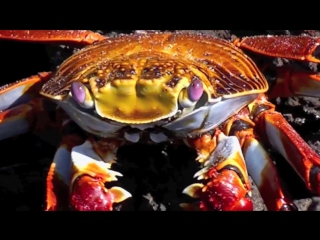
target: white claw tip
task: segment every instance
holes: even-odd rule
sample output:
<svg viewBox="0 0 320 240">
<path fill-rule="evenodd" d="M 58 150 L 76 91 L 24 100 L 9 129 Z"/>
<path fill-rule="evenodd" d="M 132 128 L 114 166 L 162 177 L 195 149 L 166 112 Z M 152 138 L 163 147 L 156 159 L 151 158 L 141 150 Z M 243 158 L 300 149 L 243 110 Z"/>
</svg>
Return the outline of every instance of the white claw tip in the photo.
<svg viewBox="0 0 320 240">
<path fill-rule="evenodd" d="M 114 201 L 115 203 L 119 203 L 133 196 L 127 191 L 120 187 L 111 187 L 113 188 L 109 189 L 110 193 L 112 193 L 114 197 Z"/>
<path fill-rule="evenodd" d="M 203 184 L 199 183 L 194 183 L 196 184 L 192 184 L 185 188 L 182 193 L 187 195 L 193 198 L 198 198 L 200 197 L 199 194 L 204 186 Z"/>
</svg>

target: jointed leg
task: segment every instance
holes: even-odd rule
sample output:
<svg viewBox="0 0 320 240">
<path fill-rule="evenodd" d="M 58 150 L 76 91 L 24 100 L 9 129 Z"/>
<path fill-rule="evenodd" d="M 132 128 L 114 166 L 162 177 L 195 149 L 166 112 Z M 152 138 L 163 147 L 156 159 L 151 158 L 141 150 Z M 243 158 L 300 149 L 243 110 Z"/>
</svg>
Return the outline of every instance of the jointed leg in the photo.
<svg viewBox="0 0 320 240">
<path fill-rule="evenodd" d="M 316 37 L 306 36 L 288 36 L 285 35 L 281 36 L 262 36 L 246 37 L 242 39 L 236 39 L 234 42 L 235 45 L 243 49 L 249 50 L 253 52 L 272 57 L 279 58 L 285 58 L 294 60 L 311 62 L 320 63 L 319 47 L 320 45 L 320 38 Z"/>
<path fill-rule="evenodd" d="M 100 41 L 106 39 L 105 37 L 97 33 L 91 31 L 85 30 L 0 30 L 0 40 L 11 40 L 28 42 L 36 42 L 47 43 L 51 42 L 57 44 L 69 44 L 83 46 L 91 44 L 97 41 Z"/>
<path fill-rule="evenodd" d="M 272 87 L 270 92 L 268 94 L 268 98 L 271 99 L 278 97 L 304 96 L 316 97 L 320 97 L 320 75 L 318 72 L 314 72 L 305 70 L 303 71 L 299 71 L 289 67 L 280 67 L 276 69 L 276 81 Z"/>
<path fill-rule="evenodd" d="M 261 144 L 260 140 L 270 145 L 281 154 L 290 164 L 304 181 L 309 189 L 318 195 L 320 194 L 320 167 L 320 158 L 303 140 L 283 117 L 280 113 L 275 112 L 273 105 L 267 101 L 264 94 L 254 102 L 244 109 L 226 124 L 224 131 L 231 135 L 236 135 L 240 141 L 248 169 L 249 174 L 257 185 L 266 205 L 269 210 L 296 210 L 291 201 L 286 197 L 280 184 L 278 173 L 271 160 Z M 259 136 L 259 141 L 256 138 L 256 132 Z"/>
<path fill-rule="evenodd" d="M 241 39 L 236 39 L 234 42 L 235 45 L 245 50 L 249 50 L 256 53 L 276 58 L 283 58 L 296 61 L 315 63 L 320 63 L 320 37 L 302 36 L 255 36 L 253 37 L 248 37 Z M 316 71 L 296 69 L 289 65 L 277 68 L 270 66 L 272 68 L 274 68 L 276 81 L 270 85 L 271 90 L 268 94 L 269 99 L 277 97 L 301 96 L 320 97 L 319 88 L 320 90 L 320 75 Z M 267 69 L 271 69 L 268 65 Z"/>
<path fill-rule="evenodd" d="M 274 106 L 265 100 L 267 99 L 263 97 L 253 103 L 250 108 L 250 114 L 254 119 L 256 125 L 255 129 L 264 140 L 281 153 L 283 157 L 287 160 L 304 181 L 309 189 L 318 195 L 320 194 L 320 158 L 303 140 L 283 117 L 280 113 L 275 112 Z M 260 36 L 258 37 L 251 37 L 240 40 L 236 40 L 235 43 L 238 47 L 269 56 L 284 58 L 291 60 L 298 60 L 308 62 L 320 63 L 319 47 L 320 45 L 320 38 L 316 37 L 302 36 Z M 295 96 L 303 96 L 320 97 L 320 75 L 316 72 L 304 70 L 303 71 L 292 68 L 288 66 L 276 68 L 276 81 L 268 94 L 268 98 Z"/>
<path fill-rule="evenodd" d="M 16 82 L 3 86 L 0 90 L 0 140 L 15 136 L 30 131 L 34 132 L 46 130 L 49 128 L 55 128 L 58 123 L 51 120 L 49 116 L 50 112 L 56 109 L 49 109 L 45 101 L 39 97 L 39 90 L 44 82 L 45 82 L 51 77 L 51 73 L 45 72 Z"/>
<path fill-rule="evenodd" d="M 282 115 L 274 110 L 274 105 L 268 102 L 263 95 L 261 98 L 256 100 L 251 106 L 251 113 L 254 118 L 254 121 L 256 125 L 255 129 L 261 138 L 262 138 L 281 154 L 294 169 L 303 180 L 308 188 L 315 194 L 320 195 L 320 158 L 303 139 L 299 136 Z"/>
<path fill-rule="evenodd" d="M 272 160 L 262 145 L 258 140 L 253 130 L 255 125 L 249 118 L 250 114 L 249 109 L 244 109 L 233 118 L 228 121 L 224 128 L 224 132 L 229 135 L 235 135 L 239 140 L 246 163 L 249 175 L 250 175 L 257 186 L 261 196 L 263 199 L 266 206 L 269 211 L 291 211 L 297 210 L 296 206 L 286 197 L 282 188 L 277 170 Z"/>
</svg>

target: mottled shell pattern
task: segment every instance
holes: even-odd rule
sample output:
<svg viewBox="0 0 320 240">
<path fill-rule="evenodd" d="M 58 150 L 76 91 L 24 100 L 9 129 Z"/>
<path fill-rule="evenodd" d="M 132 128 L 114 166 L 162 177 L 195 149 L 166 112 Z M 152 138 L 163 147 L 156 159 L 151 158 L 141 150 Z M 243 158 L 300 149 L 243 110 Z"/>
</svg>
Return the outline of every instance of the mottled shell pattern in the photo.
<svg viewBox="0 0 320 240">
<path fill-rule="evenodd" d="M 268 85 L 266 80 L 252 60 L 230 42 L 221 39 L 208 36 L 182 33 L 151 33 L 145 34 L 126 35 L 102 41 L 84 48 L 66 60 L 58 69 L 52 79 L 43 86 L 40 94 L 56 100 L 64 100 L 69 96 L 71 83 L 76 81 L 81 82 L 87 86 L 94 100 L 95 110 L 101 117 L 121 123 L 136 124 L 154 122 L 174 116 L 179 109 L 178 99 L 183 89 L 187 88 L 193 80 L 198 79 L 202 81 L 207 101 L 221 97 L 230 98 L 267 91 Z"/>
</svg>

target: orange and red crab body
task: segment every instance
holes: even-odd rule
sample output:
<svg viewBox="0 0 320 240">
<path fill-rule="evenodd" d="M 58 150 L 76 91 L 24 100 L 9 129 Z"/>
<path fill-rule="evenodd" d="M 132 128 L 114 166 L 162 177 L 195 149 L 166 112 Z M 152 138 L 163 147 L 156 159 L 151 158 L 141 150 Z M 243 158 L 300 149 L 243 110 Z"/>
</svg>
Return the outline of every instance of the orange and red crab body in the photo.
<svg viewBox="0 0 320 240">
<path fill-rule="evenodd" d="M 275 166 L 265 147 L 270 145 L 281 153 L 305 182 L 309 189 L 319 195 L 320 158 L 298 135 L 268 101 L 266 96 L 269 92 L 268 82 L 260 68 L 240 48 L 270 56 L 313 62 L 319 62 L 317 53 L 319 38 L 274 37 L 262 36 L 258 38 L 248 38 L 232 42 L 208 36 L 182 33 L 150 33 L 126 35 L 110 39 L 88 31 L 0 31 L 0 39 L 66 43 L 76 45 L 88 45 L 64 61 L 54 73 L 44 73 L 3 88 L 0 93 L 5 97 L 0 99 L 1 116 L 0 135 L 2 139 L 29 130 L 43 129 L 47 125 L 35 118 L 35 112 L 47 120 L 44 99 L 48 99 L 60 106 L 59 117 L 49 125 L 61 129 L 63 135 L 61 143 L 54 157 L 47 179 L 47 210 L 113 210 L 115 204 L 124 201 L 132 195 L 122 187 L 107 188 L 105 183 L 116 181 L 122 174 L 112 170 L 118 149 L 127 142 L 137 143 L 143 138 L 154 144 L 178 139 L 197 151 L 200 169 L 195 175 L 197 182 L 180 191 L 198 200 L 180 204 L 185 210 L 252 211 L 250 175 L 256 184 L 269 210 L 296 210 L 294 205 L 284 192 Z M 285 95 L 299 95 L 320 96 L 319 80 L 314 73 L 291 71 L 278 70 L 276 87 L 270 89 L 273 96 L 277 95 L 281 86 L 285 86 Z M 16 99 L 28 94 L 39 98 L 14 105 Z M 22 128 L 8 131 L 4 126 L 17 124 L 23 122 Z M 41 87 L 40 99 L 32 86 Z M 71 130 L 74 123 L 81 128 L 80 132 Z M 307 86 L 317 86 L 317 92 Z M 288 54 L 288 48 L 296 50 Z"/>
</svg>

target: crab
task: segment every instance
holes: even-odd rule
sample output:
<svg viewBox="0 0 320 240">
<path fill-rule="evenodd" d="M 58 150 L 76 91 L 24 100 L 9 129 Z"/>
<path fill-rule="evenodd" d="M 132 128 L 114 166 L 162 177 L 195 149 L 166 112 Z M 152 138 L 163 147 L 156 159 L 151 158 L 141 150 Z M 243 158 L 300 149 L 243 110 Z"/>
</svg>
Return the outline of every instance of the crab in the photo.
<svg viewBox="0 0 320 240">
<path fill-rule="evenodd" d="M 0 30 L 0 39 L 70 45 L 83 48 L 65 60 L 54 72 L 44 72 L 2 87 L 0 91 L 0 140 L 30 131 L 36 133 L 53 128 L 63 135 L 48 172 L 46 184 L 46 211 L 70 210 L 79 211 L 113 211 L 115 205 L 131 198 L 131 193 L 115 184 L 122 174 L 112 169 L 119 148 L 128 143 L 143 141 L 153 144 L 164 142 L 183 143 L 197 152 L 198 156 L 195 160 L 199 163 L 199 171 L 195 173 L 195 182 L 181 191 L 195 200 L 180 205 L 183 210 L 217 211 L 252 211 L 250 175 L 256 185 L 269 211 L 297 211 L 296 207 L 281 184 L 278 172 L 267 150 L 269 146 L 279 152 L 289 163 L 313 194 L 320 195 L 320 158 L 296 132 L 268 99 L 292 96 L 320 96 L 320 76 L 314 72 L 265 64 L 259 66 L 246 54 L 250 52 L 275 58 L 282 58 L 304 62 L 320 63 L 319 46 L 320 38 L 307 36 L 269 36 L 247 37 L 230 41 L 210 36 L 186 33 L 145 32 L 108 38 L 92 31 L 42 30 Z M 271 70 L 275 78 L 270 86 L 264 73 Z M 107 187 L 110 182 L 114 183 L 114 187 Z M 49 107 L 52 102 L 56 108 Z"/>
</svg>

